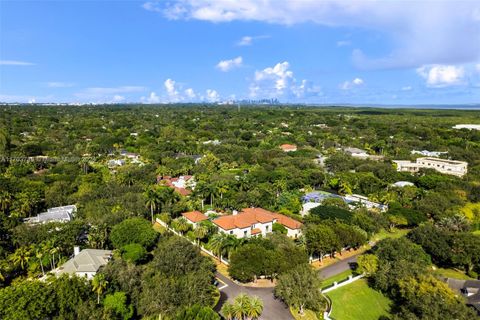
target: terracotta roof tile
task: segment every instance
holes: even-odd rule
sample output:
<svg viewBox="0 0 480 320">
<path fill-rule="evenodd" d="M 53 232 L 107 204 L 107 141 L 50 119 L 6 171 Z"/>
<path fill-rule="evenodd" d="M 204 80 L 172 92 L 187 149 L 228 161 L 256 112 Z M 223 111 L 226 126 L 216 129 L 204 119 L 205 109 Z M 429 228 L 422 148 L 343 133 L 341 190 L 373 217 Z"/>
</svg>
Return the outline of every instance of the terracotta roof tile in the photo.
<svg viewBox="0 0 480 320">
<path fill-rule="evenodd" d="M 188 212 L 182 213 L 182 216 L 194 223 L 200 222 L 206 220 L 208 220 L 208 217 L 202 213 L 198 211 L 190 211 L 192 212 Z"/>
<path fill-rule="evenodd" d="M 289 217 L 260 208 L 247 208 L 242 210 L 239 214 L 233 215 L 229 215 L 220 217 L 212 221 L 214 223 L 220 227 L 225 230 L 229 230 L 237 228 L 247 228 L 257 223 L 265 223 L 277 221 L 279 223 L 290 229 L 299 229 L 302 225 L 301 223 Z"/>
<path fill-rule="evenodd" d="M 261 232 L 261 230 L 257 228 L 255 228 L 251 230 L 251 234 L 253 235 L 260 234 Z"/>
</svg>

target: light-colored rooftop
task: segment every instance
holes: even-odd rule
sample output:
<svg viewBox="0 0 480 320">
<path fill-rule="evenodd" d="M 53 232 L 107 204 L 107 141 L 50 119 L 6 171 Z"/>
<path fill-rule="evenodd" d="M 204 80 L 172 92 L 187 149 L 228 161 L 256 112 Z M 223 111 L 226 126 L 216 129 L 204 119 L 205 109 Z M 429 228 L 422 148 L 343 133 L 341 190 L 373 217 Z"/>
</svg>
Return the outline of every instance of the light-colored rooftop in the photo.
<svg viewBox="0 0 480 320">
<path fill-rule="evenodd" d="M 59 274 L 66 273 L 72 274 L 79 272 L 98 272 L 99 268 L 106 265 L 110 259 L 112 254 L 111 250 L 85 249 L 71 259 L 67 261 L 64 265 L 59 268 Z"/>
</svg>

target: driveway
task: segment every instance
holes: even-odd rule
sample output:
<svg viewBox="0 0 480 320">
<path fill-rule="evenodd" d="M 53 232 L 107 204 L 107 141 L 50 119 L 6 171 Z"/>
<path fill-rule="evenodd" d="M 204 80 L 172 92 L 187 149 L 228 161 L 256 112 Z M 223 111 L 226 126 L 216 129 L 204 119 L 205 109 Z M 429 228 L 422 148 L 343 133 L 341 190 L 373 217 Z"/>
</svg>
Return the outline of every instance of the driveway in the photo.
<svg viewBox="0 0 480 320">
<path fill-rule="evenodd" d="M 214 310 L 220 311 L 221 307 L 227 300 L 232 301 L 235 297 L 241 293 L 245 293 L 249 295 L 256 295 L 263 301 L 264 307 L 261 317 L 258 319 L 269 320 L 292 320 L 293 318 L 290 313 L 289 308 L 280 300 L 274 298 L 273 291 L 274 288 L 254 288 L 241 286 L 217 272 L 216 277 L 220 280 L 219 287 L 221 294 L 219 303 Z"/>
<path fill-rule="evenodd" d="M 346 259 L 335 263 L 324 268 L 320 269 L 320 276 L 323 280 L 324 279 L 334 276 L 347 270 L 352 269 L 350 264 L 356 263 L 357 259 L 357 258 L 359 254 L 357 254 Z"/>
</svg>

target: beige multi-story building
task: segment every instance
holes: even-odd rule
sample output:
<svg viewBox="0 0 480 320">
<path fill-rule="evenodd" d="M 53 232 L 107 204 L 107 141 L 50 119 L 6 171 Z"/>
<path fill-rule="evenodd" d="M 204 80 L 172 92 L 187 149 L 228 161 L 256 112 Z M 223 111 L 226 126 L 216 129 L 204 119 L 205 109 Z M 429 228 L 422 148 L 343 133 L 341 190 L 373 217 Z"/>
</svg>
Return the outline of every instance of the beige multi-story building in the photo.
<svg viewBox="0 0 480 320">
<path fill-rule="evenodd" d="M 421 168 L 429 169 L 433 169 L 441 173 L 446 174 L 454 175 L 460 177 L 464 176 L 467 172 L 468 168 L 468 164 L 467 162 L 428 157 L 416 158 L 416 162 L 407 161 L 403 160 L 396 160 L 392 161 L 397 165 L 397 171 L 404 172 L 409 172 L 413 173 L 418 172 Z"/>
</svg>

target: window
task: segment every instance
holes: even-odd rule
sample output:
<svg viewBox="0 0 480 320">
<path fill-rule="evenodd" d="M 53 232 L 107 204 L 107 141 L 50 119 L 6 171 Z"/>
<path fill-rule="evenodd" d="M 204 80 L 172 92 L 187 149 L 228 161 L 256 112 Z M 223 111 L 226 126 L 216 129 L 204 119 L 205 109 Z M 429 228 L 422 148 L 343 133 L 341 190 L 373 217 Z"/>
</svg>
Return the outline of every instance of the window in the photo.
<svg viewBox="0 0 480 320">
<path fill-rule="evenodd" d="M 231 236 L 233 233 L 233 231 L 230 231 Z"/>
<path fill-rule="evenodd" d="M 247 231 L 245 229 L 244 234 L 245 238 L 247 235 Z"/>
<path fill-rule="evenodd" d="M 266 230 L 268 233 L 269 229 L 269 225 L 266 226 Z"/>
</svg>

